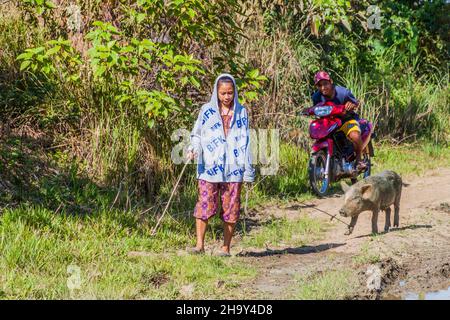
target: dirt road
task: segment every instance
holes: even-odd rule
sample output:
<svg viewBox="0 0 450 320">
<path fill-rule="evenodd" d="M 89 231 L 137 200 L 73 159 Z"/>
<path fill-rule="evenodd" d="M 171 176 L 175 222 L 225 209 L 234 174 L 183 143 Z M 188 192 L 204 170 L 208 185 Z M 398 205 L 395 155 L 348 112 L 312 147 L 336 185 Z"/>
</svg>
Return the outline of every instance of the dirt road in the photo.
<svg viewBox="0 0 450 320">
<path fill-rule="evenodd" d="M 367 212 L 362 213 L 352 235 L 345 237 L 346 226 L 335 220 L 329 222 L 330 218 L 307 205 L 293 203 L 286 206 L 266 208 L 257 214 L 261 216 L 273 214 L 277 217 L 284 217 L 294 219 L 306 214 L 318 219 L 326 220 L 332 225 L 321 240 L 304 247 L 294 248 L 269 248 L 265 250 L 247 250 L 240 254 L 248 258 L 250 263 L 260 269 L 259 277 L 248 286 L 260 298 L 283 299 L 292 297 L 292 288 L 296 280 L 303 275 L 319 273 L 326 271 L 348 269 L 352 271 L 359 284 L 359 288 L 350 298 L 366 298 L 377 299 L 404 298 L 413 293 L 422 293 L 450 288 L 450 167 L 434 171 L 423 177 L 402 177 L 409 186 L 403 189 L 400 211 L 400 227 L 376 236 L 371 235 L 370 219 L 371 214 Z M 341 194 L 333 197 L 307 202 L 318 208 L 334 214 L 343 203 Z M 381 272 L 381 286 L 369 289 L 367 269 L 377 267 Z M 379 230 L 384 227 L 384 213 L 379 214 Z M 347 222 L 349 218 L 341 218 Z"/>
</svg>

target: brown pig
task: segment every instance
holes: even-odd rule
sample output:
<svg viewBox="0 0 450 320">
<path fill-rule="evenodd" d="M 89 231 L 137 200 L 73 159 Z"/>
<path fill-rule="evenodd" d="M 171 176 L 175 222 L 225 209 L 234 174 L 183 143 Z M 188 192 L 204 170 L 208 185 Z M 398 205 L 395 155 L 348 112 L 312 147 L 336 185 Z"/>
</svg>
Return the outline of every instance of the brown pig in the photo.
<svg viewBox="0 0 450 320">
<path fill-rule="evenodd" d="M 384 210 L 386 214 L 385 226 L 384 229 L 386 233 L 392 225 L 390 219 L 391 211 L 390 207 L 393 203 L 395 209 L 394 216 L 394 227 L 399 227 L 399 207 L 403 183 L 401 177 L 396 173 L 392 171 L 384 171 L 376 175 L 367 177 L 350 187 L 342 181 L 341 185 L 345 193 L 344 199 L 345 203 L 338 213 L 345 217 L 351 217 L 351 222 L 347 232 L 344 234 L 348 235 L 352 233 L 359 215 L 363 211 L 372 211 L 372 233 L 378 233 L 377 223 L 379 210 Z"/>
</svg>

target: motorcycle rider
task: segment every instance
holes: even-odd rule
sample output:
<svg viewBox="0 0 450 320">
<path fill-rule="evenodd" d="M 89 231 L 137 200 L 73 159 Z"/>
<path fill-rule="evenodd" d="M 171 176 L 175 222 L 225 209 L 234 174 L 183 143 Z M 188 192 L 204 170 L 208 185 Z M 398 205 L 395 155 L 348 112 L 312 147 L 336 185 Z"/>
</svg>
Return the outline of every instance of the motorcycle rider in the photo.
<svg viewBox="0 0 450 320">
<path fill-rule="evenodd" d="M 312 96 L 313 105 L 330 101 L 336 104 L 345 105 L 346 114 L 340 117 L 343 124 L 340 129 L 353 144 L 356 155 L 356 170 L 364 170 L 366 167 L 365 163 L 361 160 L 361 155 L 363 146 L 363 142 L 361 138 L 361 130 L 358 122 L 359 117 L 354 111 L 359 107 L 359 103 L 350 90 L 344 87 L 338 86 L 333 84 L 333 81 L 328 73 L 324 71 L 319 71 L 314 77 L 314 83 L 317 89 Z"/>
</svg>

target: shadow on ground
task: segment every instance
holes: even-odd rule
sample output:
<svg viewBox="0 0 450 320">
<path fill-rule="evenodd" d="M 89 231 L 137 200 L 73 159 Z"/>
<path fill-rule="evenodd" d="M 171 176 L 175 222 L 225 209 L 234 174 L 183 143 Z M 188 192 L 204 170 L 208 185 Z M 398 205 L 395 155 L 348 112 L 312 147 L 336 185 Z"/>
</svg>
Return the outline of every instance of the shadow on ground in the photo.
<svg viewBox="0 0 450 320">
<path fill-rule="evenodd" d="M 384 235 L 388 233 L 401 231 L 406 230 L 425 229 L 429 229 L 433 227 L 430 225 L 418 225 L 414 224 L 414 225 L 407 226 L 399 228 L 394 228 L 387 232 L 383 231 L 376 234 L 371 233 L 369 234 L 359 236 L 355 237 L 355 239 L 367 237 L 375 235 L 379 236 Z"/>
<path fill-rule="evenodd" d="M 276 250 L 267 249 L 264 251 L 245 251 L 238 254 L 237 256 L 244 257 L 265 257 L 270 256 L 291 254 L 296 255 L 301 255 L 305 254 L 318 253 L 342 246 L 347 243 L 325 243 L 327 244 L 322 244 L 314 246 L 303 246 L 295 248 L 276 249 Z"/>
</svg>

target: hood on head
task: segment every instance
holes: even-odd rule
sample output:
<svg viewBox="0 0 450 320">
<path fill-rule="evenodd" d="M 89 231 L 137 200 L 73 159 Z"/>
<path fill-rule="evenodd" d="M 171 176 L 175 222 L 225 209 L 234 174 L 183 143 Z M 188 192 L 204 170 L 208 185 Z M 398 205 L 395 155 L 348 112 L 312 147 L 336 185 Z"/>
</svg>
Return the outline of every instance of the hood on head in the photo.
<svg viewBox="0 0 450 320">
<path fill-rule="evenodd" d="M 212 94 L 210 103 L 217 108 L 219 107 L 218 104 L 218 93 L 217 86 L 220 79 L 226 77 L 230 78 L 233 82 L 234 90 L 234 107 L 235 107 L 239 105 L 238 96 L 238 88 L 237 88 L 235 79 L 232 75 L 225 73 L 220 75 L 219 75 L 215 81 Z"/>
</svg>

